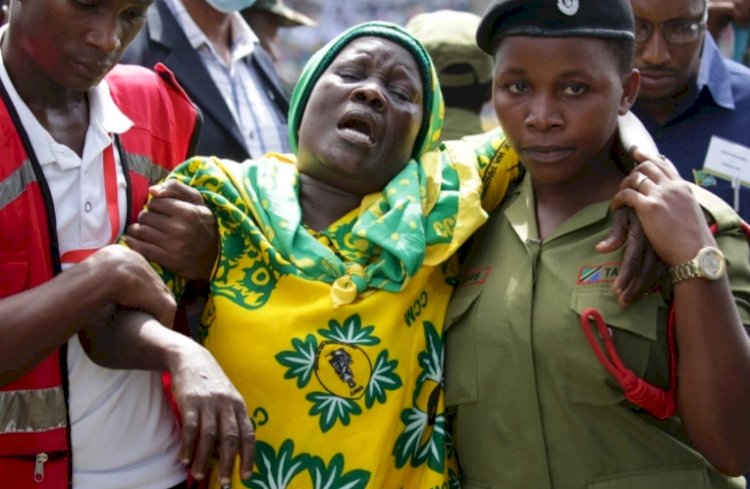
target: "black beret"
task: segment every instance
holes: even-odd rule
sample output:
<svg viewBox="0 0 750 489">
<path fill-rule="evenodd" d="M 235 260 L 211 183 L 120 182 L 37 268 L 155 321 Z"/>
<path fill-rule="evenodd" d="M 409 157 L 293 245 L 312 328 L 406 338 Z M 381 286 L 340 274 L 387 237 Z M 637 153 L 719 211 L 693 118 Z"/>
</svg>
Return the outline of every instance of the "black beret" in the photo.
<svg viewBox="0 0 750 489">
<path fill-rule="evenodd" d="M 485 52 L 493 54 L 493 45 L 497 39 L 513 35 L 540 37 L 588 37 L 608 39 L 634 39 L 634 24 L 633 15 L 629 0 L 493 0 L 484 13 L 476 35 L 477 44 Z"/>
</svg>

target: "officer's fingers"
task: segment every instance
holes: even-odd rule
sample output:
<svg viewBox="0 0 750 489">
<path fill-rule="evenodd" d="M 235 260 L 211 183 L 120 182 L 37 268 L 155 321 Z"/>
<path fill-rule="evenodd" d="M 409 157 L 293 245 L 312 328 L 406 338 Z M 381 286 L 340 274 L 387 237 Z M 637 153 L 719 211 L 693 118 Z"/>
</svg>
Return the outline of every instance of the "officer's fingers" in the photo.
<svg viewBox="0 0 750 489">
<path fill-rule="evenodd" d="M 641 163 L 648 160 L 653 160 L 659 158 L 659 154 L 652 154 L 644 150 L 640 147 L 636 146 L 632 146 L 628 151 L 631 156 L 637 163 Z"/>
<path fill-rule="evenodd" d="M 653 263 L 649 264 L 648 259 L 650 247 L 641 223 L 637 218 L 633 217 L 630 222 L 626 247 L 622 266 L 614 285 L 616 291 L 620 291 L 618 295 L 622 304 L 629 303 L 641 293 L 645 283 L 650 281 L 653 270 Z"/>
<path fill-rule="evenodd" d="M 613 225 L 605 239 L 599 242 L 595 248 L 598 253 L 610 253 L 621 247 L 625 242 L 627 235 L 629 220 L 629 210 L 626 208 L 620 208 L 615 211 Z"/>
<path fill-rule="evenodd" d="M 635 269 L 628 281 L 622 285 L 618 298 L 620 305 L 624 307 L 633 303 L 642 295 L 648 291 L 656 279 L 656 271 L 655 256 L 652 251 L 646 251 L 641 257 L 641 264 L 639 269 Z"/>
</svg>

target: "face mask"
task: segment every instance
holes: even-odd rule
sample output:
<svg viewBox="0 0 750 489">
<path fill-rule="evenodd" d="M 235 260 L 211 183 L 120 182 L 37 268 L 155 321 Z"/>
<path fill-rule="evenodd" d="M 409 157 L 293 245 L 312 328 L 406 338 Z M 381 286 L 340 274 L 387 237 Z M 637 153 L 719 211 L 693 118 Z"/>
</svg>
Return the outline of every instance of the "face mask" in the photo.
<svg viewBox="0 0 750 489">
<path fill-rule="evenodd" d="M 205 0 L 211 7 L 218 11 L 225 13 L 230 13 L 238 11 L 247 8 L 251 6 L 255 3 L 255 0 Z"/>
</svg>

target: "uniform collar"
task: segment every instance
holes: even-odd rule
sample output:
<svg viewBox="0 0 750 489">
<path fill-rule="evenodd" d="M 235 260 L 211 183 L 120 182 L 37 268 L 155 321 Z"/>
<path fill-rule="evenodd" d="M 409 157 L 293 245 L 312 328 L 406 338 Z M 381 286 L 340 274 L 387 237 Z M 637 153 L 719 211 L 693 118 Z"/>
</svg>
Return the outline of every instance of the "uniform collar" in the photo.
<svg viewBox="0 0 750 489">
<path fill-rule="evenodd" d="M 729 110 L 734 110 L 735 106 L 731 83 L 731 75 L 727 67 L 720 51 L 718 47 L 710 34 L 706 33 L 697 81 L 697 87 L 699 92 L 705 89 L 709 92 L 716 105 Z"/>
<path fill-rule="evenodd" d="M 526 243 L 540 242 L 535 206 L 535 198 L 530 175 L 527 171 L 522 180 L 511 192 L 508 198 L 509 203 L 504 211 L 506 217 L 508 221 L 520 240 Z M 548 242 L 595 223 L 608 218 L 611 212 L 609 200 L 588 205 L 555 229 L 545 241 Z"/>
</svg>

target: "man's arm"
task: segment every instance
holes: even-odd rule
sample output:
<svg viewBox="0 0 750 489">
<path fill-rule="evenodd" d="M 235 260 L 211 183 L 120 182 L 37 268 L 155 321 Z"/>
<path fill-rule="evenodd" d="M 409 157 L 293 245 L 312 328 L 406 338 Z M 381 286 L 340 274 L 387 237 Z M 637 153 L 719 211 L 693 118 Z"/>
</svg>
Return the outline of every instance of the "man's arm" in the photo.
<svg viewBox="0 0 750 489">
<path fill-rule="evenodd" d="M 100 365 L 108 368 L 168 371 L 172 377 L 172 392 L 182 417 L 180 460 L 186 465 L 190 464 L 193 476 L 199 481 L 205 477 L 208 462 L 218 442 L 219 460 L 218 480 L 221 485 L 229 484 L 236 455 L 240 455 L 240 473 L 243 479 L 251 477 L 254 454 L 254 430 L 242 398 L 209 352 L 191 339 L 165 327 L 148 314 L 135 311 L 118 311 L 110 324 L 95 323 L 81 332 L 82 343 L 90 358 Z"/>
<path fill-rule="evenodd" d="M 138 216 L 138 221 L 127 228 L 124 238 L 126 244 L 143 255 L 150 261 L 157 262 L 165 268 L 188 280 L 209 279 L 218 251 L 218 242 L 215 218 L 198 191 L 176 180 L 171 179 L 149 189 L 152 197 L 147 206 Z"/>
<path fill-rule="evenodd" d="M 101 249 L 87 259 L 45 283 L 41 285 L 0 300 L 0 337 L 4 338 L 0 344 L 0 385 L 4 385 L 21 377 L 54 351 L 80 329 L 83 322 L 93 315 L 99 315 L 103 308 L 114 303 L 151 312 L 166 324 L 171 324 L 176 307 L 173 296 L 146 261 L 138 254 L 121 246 L 113 245 Z"/>
</svg>

